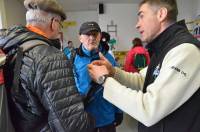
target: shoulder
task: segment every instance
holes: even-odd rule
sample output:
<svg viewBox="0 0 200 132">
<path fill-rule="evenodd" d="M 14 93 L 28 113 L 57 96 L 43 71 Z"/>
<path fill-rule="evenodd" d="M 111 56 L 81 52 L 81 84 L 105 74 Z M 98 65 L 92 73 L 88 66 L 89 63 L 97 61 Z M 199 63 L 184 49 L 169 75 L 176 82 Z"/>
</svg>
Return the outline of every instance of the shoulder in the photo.
<svg viewBox="0 0 200 132">
<path fill-rule="evenodd" d="M 176 56 L 181 56 L 179 55 L 184 56 L 188 56 L 192 55 L 195 56 L 199 56 L 200 54 L 200 49 L 198 47 L 193 44 L 189 43 L 184 43 L 182 44 L 177 46 L 173 48 L 168 51 L 167 55 L 174 54 L 176 54 Z"/>
<path fill-rule="evenodd" d="M 177 46 L 169 50 L 165 56 L 163 62 L 163 64 L 174 64 L 172 65 L 177 64 L 182 65 L 182 67 L 186 65 L 186 66 L 190 66 L 190 68 L 192 67 L 194 68 L 196 64 L 196 66 L 200 65 L 200 60 L 199 62 L 200 54 L 200 49 L 196 46 L 193 44 L 188 43 L 184 43 L 182 44 Z"/>
<path fill-rule="evenodd" d="M 62 52 L 56 48 L 52 46 L 46 45 L 41 45 L 34 47 L 34 48 L 29 51 L 28 51 L 27 55 L 31 58 L 35 60 L 34 61 L 38 62 L 38 63 L 42 61 L 42 62 L 46 61 L 45 62 L 51 63 L 49 62 L 60 61 L 66 61 L 66 57 L 63 52 Z"/>
</svg>

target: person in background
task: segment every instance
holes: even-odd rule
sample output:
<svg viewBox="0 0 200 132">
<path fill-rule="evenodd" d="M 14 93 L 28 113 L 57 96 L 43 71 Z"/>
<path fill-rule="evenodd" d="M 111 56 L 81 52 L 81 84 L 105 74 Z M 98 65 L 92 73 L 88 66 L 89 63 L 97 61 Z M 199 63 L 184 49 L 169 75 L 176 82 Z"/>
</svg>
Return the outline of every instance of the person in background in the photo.
<svg viewBox="0 0 200 132">
<path fill-rule="evenodd" d="M 27 26 L 17 26 L 12 28 L 12 32 L 2 41 L 7 42 L 3 49 L 8 56 L 9 62 L 13 62 L 13 56 L 15 56 L 19 46 L 25 42 L 33 43 L 33 40 L 40 40 L 41 44 L 36 46 L 22 54 L 22 64 L 20 70 L 19 78 L 17 80 L 13 80 L 14 68 L 15 63 L 6 64 L 5 71 L 5 85 L 7 89 L 11 88 L 8 98 L 9 98 L 9 105 L 12 121 L 16 132 L 89 132 L 93 131 L 95 123 L 93 118 L 89 114 L 84 111 L 84 107 L 82 99 L 76 87 L 71 64 L 60 50 L 55 47 L 59 41 L 52 41 L 54 40 L 58 40 L 61 30 L 61 22 L 67 17 L 59 4 L 53 0 L 25 0 L 24 4 L 27 10 L 26 15 Z M 19 86 L 15 86 L 15 81 L 19 81 Z"/>
<path fill-rule="evenodd" d="M 116 107 L 107 101 L 103 98 L 103 86 L 92 81 L 90 77 L 88 72 L 87 65 L 91 63 L 92 61 L 100 59 L 99 58 L 99 52 L 102 52 L 109 61 L 113 66 L 116 66 L 116 63 L 114 59 L 108 52 L 108 50 L 104 44 L 100 42 L 101 38 L 101 30 L 99 26 L 96 22 L 90 21 L 82 24 L 79 31 L 79 39 L 81 43 L 79 47 L 80 48 L 75 49 L 76 54 L 73 60 L 74 70 L 76 82 L 76 84 L 80 93 L 85 99 L 85 105 L 86 111 L 90 113 L 93 117 L 95 117 L 96 124 L 96 128 L 94 132 L 116 132 L 116 128 L 115 127 L 121 123 L 123 118 L 123 115 L 121 111 Z M 69 54 L 65 53 L 68 58 L 71 58 L 72 52 Z"/>
<path fill-rule="evenodd" d="M 104 91 L 103 92 L 104 98 L 130 115 L 139 121 L 138 128 L 138 132 L 199 132 L 200 128 L 200 104 L 199 106 L 200 95 L 200 43 L 188 30 L 184 22 L 182 21 L 176 23 L 178 12 L 176 0 L 142 0 L 139 5 L 138 20 L 136 27 L 140 33 L 142 41 L 147 43 L 148 47 L 153 50 L 149 66 L 138 73 L 129 73 L 111 65 L 103 55 L 100 56 L 101 60 L 92 62 L 88 67 L 90 74 L 95 81 L 103 80 Z"/>
<path fill-rule="evenodd" d="M 101 32 L 101 38 L 100 43 L 105 50 L 105 52 L 108 52 L 109 50 L 109 44 L 108 44 L 110 40 L 110 34 L 106 32 Z"/>
<path fill-rule="evenodd" d="M 73 49 L 74 51 L 74 46 L 72 41 L 69 40 L 67 43 L 67 45 L 64 49 L 64 53 L 69 54 Z"/>
<path fill-rule="evenodd" d="M 66 46 L 70 49 L 73 49 L 74 47 L 73 42 L 69 40 L 67 43 L 68 45 Z"/>
<path fill-rule="evenodd" d="M 135 59 L 138 54 L 141 55 L 142 55 L 145 57 L 141 59 L 144 59 L 145 66 L 149 64 L 150 63 L 150 59 L 148 51 L 143 47 L 142 42 L 140 38 L 134 38 L 132 41 L 133 46 L 132 46 L 131 50 L 127 53 L 124 66 L 124 70 L 128 72 L 138 72 L 142 69 L 138 69 L 140 68 L 136 66 L 134 61 L 136 61 Z"/>
</svg>

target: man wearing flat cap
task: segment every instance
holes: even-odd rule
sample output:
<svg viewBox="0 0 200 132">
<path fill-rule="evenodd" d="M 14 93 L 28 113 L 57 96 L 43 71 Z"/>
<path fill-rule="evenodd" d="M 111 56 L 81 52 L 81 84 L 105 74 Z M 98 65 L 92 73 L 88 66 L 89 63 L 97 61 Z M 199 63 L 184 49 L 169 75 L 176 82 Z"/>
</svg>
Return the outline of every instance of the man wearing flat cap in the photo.
<svg viewBox="0 0 200 132">
<path fill-rule="evenodd" d="M 117 108 L 113 105 L 106 101 L 103 97 L 103 88 L 102 84 L 103 82 L 96 83 L 92 81 L 90 77 L 87 69 L 87 65 L 91 63 L 92 61 L 100 59 L 99 58 L 99 52 L 103 53 L 110 62 L 115 66 L 117 65 L 114 58 L 109 54 L 107 49 L 105 49 L 105 47 L 100 44 L 101 34 L 101 30 L 99 26 L 96 22 L 90 21 L 89 21 L 82 24 L 79 31 L 79 39 L 81 43 L 79 48 L 76 49 L 70 53 L 69 52 L 65 52 L 66 56 L 69 58 L 73 58 L 74 69 L 76 84 L 80 93 L 85 99 L 85 107 L 87 112 L 88 112 L 95 118 L 96 124 L 94 132 L 114 132 L 116 131 L 115 127 L 121 123 L 122 119 L 122 112 Z M 73 57 L 75 51 L 75 56 Z"/>
<path fill-rule="evenodd" d="M 18 79 L 19 85 L 15 86 L 14 80 L 9 77 L 14 73 L 13 69 L 14 63 L 8 64 L 8 68 L 6 70 L 6 82 L 9 82 L 6 87 L 12 88 L 9 96 L 9 104 L 12 121 L 16 132 L 87 132 L 91 132 L 94 127 L 94 120 L 84 110 L 82 99 L 76 87 L 71 64 L 64 54 L 55 47 L 56 43 L 53 40 L 58 38 L 59 34 L 61 31 L 61 23 L 66 17 L 66 16 L 63 10 L 57 2 L 53 0 L 25 0 L 24 4 L 27 10 L 26 17 L 27 24 L 26 27 L 21 26 L 13 27 L 11 32 L 5 39 L 6 43 L 3 49 L 9 55 L 8 59 L 13 59 L 20 45 L 27 42 L 31 44 L 35 40 L 39 40 L 40 44 L 25 52 L 22 57 L 21 66 Z"/>
</svg>

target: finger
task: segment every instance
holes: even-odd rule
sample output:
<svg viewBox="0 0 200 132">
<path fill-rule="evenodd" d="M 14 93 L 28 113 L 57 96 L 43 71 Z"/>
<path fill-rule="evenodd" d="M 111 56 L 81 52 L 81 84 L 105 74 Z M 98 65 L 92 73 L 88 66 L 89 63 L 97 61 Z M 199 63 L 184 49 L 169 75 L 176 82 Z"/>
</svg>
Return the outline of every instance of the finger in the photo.
<svg viewBox="0 0 200 132">
<path fill-rule="evenodd" d="M 99 52 L 100 61 L 101 60 L 107 60 L 101 52 Z"/>
<path fill-rule="evenodd" d="M 94 70 L 94 65 L 92 64 L 88 64 L 87 68 L 88 66 L 88 71 L 91 72 Z"/>
<path fill-rule="evenodd" d="M 88 69 L 89 74 L 92 78 L 92 69 Z"/>
<path fill-rule="evenodd" d="M 92 76 L 92 74 L 89 69 L 89 74 L 91 78 Z"/>
<path fill-rule="evenodd" d="M 101 60 L 96 60 L 91 63 L 91 64 L 100 66 L 104 64 L 105 63 Z"/>
<path fill-rule="evenodd" d="M 88 64 L 87 66 L 89 70 L 90 69 L 92 68 L 92 64 Z"/>
<path fill-rule="evenodd" d="M 109 63 L 108 59 L 100 52 L 99 51 L 100 60 L 102 60 L 103 64 Z M 103 63 L 103 61 L 104 61 L 104 62 Z"/>
</svg>

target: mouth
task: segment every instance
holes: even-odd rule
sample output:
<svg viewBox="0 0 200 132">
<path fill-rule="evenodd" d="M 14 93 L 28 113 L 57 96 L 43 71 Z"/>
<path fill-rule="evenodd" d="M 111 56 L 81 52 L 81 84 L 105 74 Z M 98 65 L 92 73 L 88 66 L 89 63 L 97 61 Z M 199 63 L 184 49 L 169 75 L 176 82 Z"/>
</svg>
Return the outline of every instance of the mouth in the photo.
<svg viewBox="0 0 200 132">
<path fill-rule="evenodd" d="M 141 36 L 144 32 L 145 31 L 140 31 Z"/>
<path fill-rule="evenodd" d="M 91 42 L 92 45 L 97 45 L 97 43 L 95 42 Z"/>
</svg>

